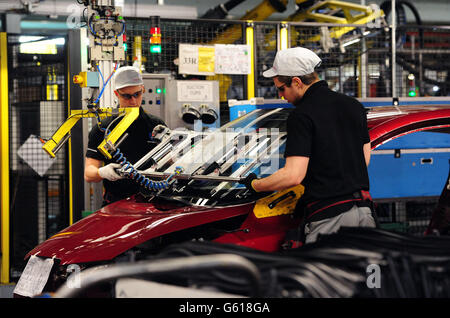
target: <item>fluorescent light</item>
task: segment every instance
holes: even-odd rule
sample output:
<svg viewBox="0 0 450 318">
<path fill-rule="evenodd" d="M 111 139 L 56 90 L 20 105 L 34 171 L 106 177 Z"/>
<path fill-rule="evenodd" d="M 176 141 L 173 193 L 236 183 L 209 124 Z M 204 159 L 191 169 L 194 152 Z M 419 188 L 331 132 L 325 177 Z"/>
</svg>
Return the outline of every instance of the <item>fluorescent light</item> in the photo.
<svg viewBox="0 0 450 318">
<path fill-rule="evenodd" d="M 34 42 L 40 40 L 44 38 L 43 36 L 20 36 L 19 38 L 19 42 L 21 43 Z"/>
<path fill-rule="evenodd" d="M 21 40 L 24 41 L 20 46 L 20 53 L 27 54 L 57 54 L 57 50 L 56 45 L 65 45 L 65 38 L 57 38 L 44 40 L 40 40 L 39 37 L 35 37 L 35 39 L 29 39 L 33 37 L 28 37 L 28 39 L 25 37 Z"/>
<path fill-rule="evenodd" d="M 344 47 L 360 42 L 360 38 L 356 38 L 356 39 L 351 40 L 343 44 L 342 43 L 342 47 Z"/>
</svg>

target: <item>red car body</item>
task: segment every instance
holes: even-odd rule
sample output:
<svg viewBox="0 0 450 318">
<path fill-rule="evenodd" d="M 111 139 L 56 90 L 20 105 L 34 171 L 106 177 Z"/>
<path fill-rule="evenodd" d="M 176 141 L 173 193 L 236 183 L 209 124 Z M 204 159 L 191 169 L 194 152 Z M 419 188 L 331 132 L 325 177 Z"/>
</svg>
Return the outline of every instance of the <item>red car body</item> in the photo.
<svg viewBox="0 0 450 318">
<path fill-rule="evenodd" d="M 128 250 L 150 240 L 177 232 L 240 216 L 244 218 L 239 229 L 220 235 L 213 240 L 217 242 L 241 245 L 269 252 L 277 251 L 283 242 L 285 234 L 288 229 L 296 227 L 299 221 L 289 215 L 284 215 L 262 218 L 256 218 L 253 212 L 254 202 L 230 206 L 209 208 L 196 206 L 174 207 L 166 206 L 162 207 L 154 203 L 138 203 L 134 196 L 127 199 L 106 206 L 53 236 L 29 252 L 26 256 L 35 255 L 43 257 L 54 257 L 60 260 L 60 265 L 79 263 L 87 263 L 111 260 Z M 394 138 L 417 131 L 442 130 L 450 128 L 450 106 L 410 106 L 406 107 L 374 107 L 368 114 L 368 123 L 373 149 Z"/>
</svg>

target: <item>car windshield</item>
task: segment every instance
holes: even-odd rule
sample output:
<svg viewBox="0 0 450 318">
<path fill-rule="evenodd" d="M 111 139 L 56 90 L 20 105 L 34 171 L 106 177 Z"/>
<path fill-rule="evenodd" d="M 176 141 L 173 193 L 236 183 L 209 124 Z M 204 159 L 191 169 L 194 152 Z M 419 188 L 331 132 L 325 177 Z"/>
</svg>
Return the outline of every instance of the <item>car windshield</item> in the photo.
<svg viewBox="0 0 450 318">
<path fill-rule="evenodd" d="M 224 206 L 240 204 L 256 200 L 260 195 L 249 192 L 243 185 L 237 181 L 253 172 L 260 177 L 264 177 L 273 173 L 285 165 L 284 152 L 286 137 L 286 119 L 292 109 L 279 109 L 258 109 L 224 125 L 219 129 L 208 131 L 174 130 L 163 133 L 162 136 L 157 136 L 160 142 L 156 147 L 134 164 L 134 168 L 143 176 L 154 182 L 142 187 L 141 193 L 149 200 L 160 198 L 181 202 L 185 204 L 205 206 Z M 166 189 L 158 189 L 158 181 L 167 180 L 169 185 Z M 123 172 L 127 172 L 124 166 Z"/>
</svg>

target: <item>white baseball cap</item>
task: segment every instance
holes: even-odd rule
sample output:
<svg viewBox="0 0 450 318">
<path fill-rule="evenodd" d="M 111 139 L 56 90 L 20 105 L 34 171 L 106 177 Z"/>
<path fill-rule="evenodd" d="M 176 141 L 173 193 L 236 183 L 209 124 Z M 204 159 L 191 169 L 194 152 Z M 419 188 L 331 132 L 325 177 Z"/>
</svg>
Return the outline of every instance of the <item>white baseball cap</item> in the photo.
<svg viewBox="0 0 450 318">
<path fill-rule="evenodd" d="M 263 73 L 263 76 L 270 78 L 277 76 L 301 76 L 313 73 L 316 67 L 320 66 L 322 60 L 312 51 L 308 49 L 301 47 L 296 47 L 294 48 L 290 48 L 278 51 L 276 55 L 274 60 L 273 67 Z"/>
<path fill-rule="evenodd" d="M 134 67 L 130 66 L 125 66 L 120 68 L 115 72 L 114 79 L 114 90 L 117 90 L 125 87 L 143 85 L 143 80 L 141 75 L 138 69 Z"/>
</svg>

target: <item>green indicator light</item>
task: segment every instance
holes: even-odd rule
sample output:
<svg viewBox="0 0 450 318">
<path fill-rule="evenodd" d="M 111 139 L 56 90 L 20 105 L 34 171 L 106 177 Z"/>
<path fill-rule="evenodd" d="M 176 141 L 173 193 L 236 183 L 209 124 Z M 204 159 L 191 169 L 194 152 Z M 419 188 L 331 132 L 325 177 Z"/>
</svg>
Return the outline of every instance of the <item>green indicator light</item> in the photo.
<svg viewBox="0 0 450 318">
<path fill-rule="evenodd" d="M 124 18 L 122 16 L 118 16 L 118 19 L 121 20 Z"/>
<path fill-rule="evenodd" d="M 101 16 L 97 15 L 96 14 L 95 19 L 100 19 L 100 17 Z"/>
<path fill-rule="evenodd" d="M 411 91 L 407 94 L 411 97 L 415 97 L 416 96 L 416 92 L 415 91 Z"/>
<path fill-rule="evenodd" d="M 157 88 L 156 91 L 157 94 L 160 94 L 161 93 L 161 89 L 159 88 Z"/>
<path fill-rule="evenodd" d="M 125 53 L 127 50 L 127 43 L 125 43 L 123 45 Z"/>
<path fill-rule="evenodd" d="M 161 53 L 161 45 L 151 45 L 150 48 L 150 52 L 153 53 Z"/>
<path fill-rule="evenodd" d="M 164 94 L 166 94 L 166 88 L 164 88 L 163 91 Z"/>
</svg>

